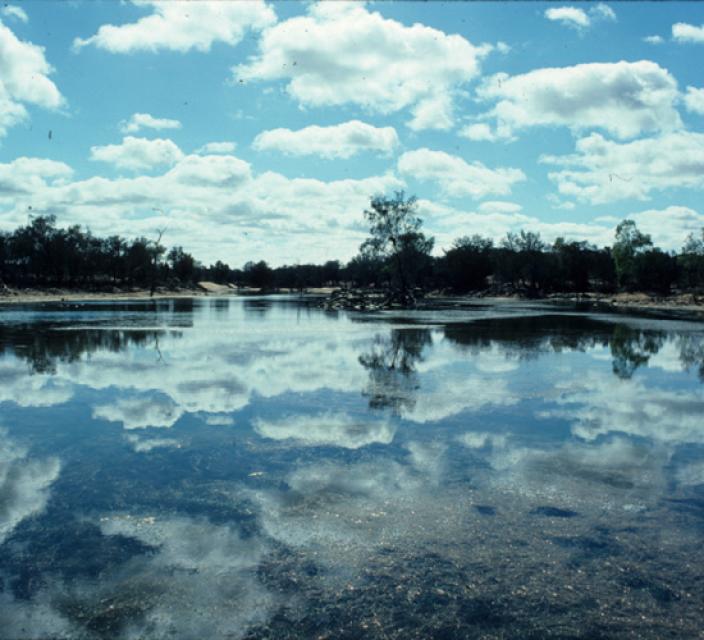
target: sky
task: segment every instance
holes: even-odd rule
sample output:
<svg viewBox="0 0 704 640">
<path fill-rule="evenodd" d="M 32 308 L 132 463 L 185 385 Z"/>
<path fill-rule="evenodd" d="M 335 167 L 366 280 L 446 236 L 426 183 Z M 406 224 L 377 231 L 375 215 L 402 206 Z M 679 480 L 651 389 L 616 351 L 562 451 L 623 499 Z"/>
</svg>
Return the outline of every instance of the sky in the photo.
<svg viewBox="0 0 704 640">
<path fill-rule="evenodd" d="M 363 214 L 373 196 L 403 191 L 418 198 L 418 212 L 439 256 L 460 236 L 480 234 L 499 241 L 508 231 L 533 230 L 550 242 L 559 237 L 610 246 L 617 223 L 630 217 L 664 249 L 679 250 L 688 235 L 704 229 L 704 3 L 283 2 L 37 1 L 0 4 L 0 230 L 12 230 L 37 215 L 54 214 L 60 226 L 79 224 L 100 235 L 155 238 L 161 229 L 166 246 L 180 245 L 206 264 L 221 260 L 235 267 L 260 258 L 277 265 L 352 258 L 367 233 Z"/>
</svg>

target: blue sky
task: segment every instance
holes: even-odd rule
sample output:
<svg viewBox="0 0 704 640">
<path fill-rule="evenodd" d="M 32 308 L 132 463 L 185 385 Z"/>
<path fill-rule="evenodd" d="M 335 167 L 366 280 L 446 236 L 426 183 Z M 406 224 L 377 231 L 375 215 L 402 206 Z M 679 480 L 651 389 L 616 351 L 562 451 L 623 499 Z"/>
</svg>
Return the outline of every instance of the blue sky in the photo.
<svg viewBox="0 0 704 640">
<path fill-rule="evenodd" d="M 679 249 L 687 235 L 704 227 L 701 197 L 704 180 L 704 6 L 698 3 L 429 3 L 99 2 L 5 2 L 0 9 L 0 229 L 12 229 L 33 213 L 54 213 L 60 224 L 83 224 L 99 234 L 152 235 L 165 227 L 164 243 L 182 245 L 206 263 L 220 259 L 236 267 L 253 258 L 276 264 L 352 257 L 364 236 L 363 211 L 372 195 L 403 189 L 417 196 L 427 232 L 435 236 L 438 254 L 459 236 L 477 233 L 499 239 L 509 231 L 532 228 L 550 241 L 559 236 L 609 245 L 617 221 L 630 216 L 664 248 Z"/>
</svg>

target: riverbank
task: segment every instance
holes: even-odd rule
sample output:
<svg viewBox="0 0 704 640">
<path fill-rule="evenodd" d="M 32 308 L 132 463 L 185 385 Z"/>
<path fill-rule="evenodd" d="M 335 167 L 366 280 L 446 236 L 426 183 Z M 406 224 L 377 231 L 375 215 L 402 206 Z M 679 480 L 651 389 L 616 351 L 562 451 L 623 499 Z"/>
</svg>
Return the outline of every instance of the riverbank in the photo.
<svg viewBox="0 0 704 640">
<path fill-rule="evenodd" d="M 0 289 L 0 305 L 24 304 L 49 302 L 76 303 L 86 301 L 120 301 L 154 299 L 167 299 L 201 297 L 212 295 L 221 295 L 234 294 L 243 292 L 226 285 L 209 282 L 200 282 L 196 285 L 188 287 L 168 288 L 158 287 L 153 294 L 149 289 L 133 288 L 121 288 L 115 287 L 108 290 L 80 290 L 64 288 L 4 288 Z"/>
<path fill-rule="evenodd" d="M 518 295 L 507 295 L 499 296 L 483 294 L 456 295 L 432 293 L 418 300 L 418 308 L 425 309 L 457 308 L 475 306 L 480 302 L 495 304 L 525 300 L 561 305 L 574 304 L 585 310 L 600 310 L 630 313 L 656 314 L 691 317 L 704 320 L 704 297 L 693 294 L 678 294 L 667 296 L 658 296 L 640 292 L 607 294 L 551 294 L 545 297 L 528 299 Z M 264 295 L 268 293 L 255 288 L 241 288 L 209 282 L 200 282 L 195 286 L 170 289 L 158 288 L 153 295 L 146 289 L 115 289 L 102 291 L 87 291 L 51 288 L 43 289 L 0 289 L 0 305 L 24 304 L 50 302 L 77 303 L 87 301 L 117 301 L 185 298 L 232 295 Z M 315 298 L 327 299 L 336 289 L 326 287 L 306 290 L 305 295 Z M 377 310 L 369 308 L 339 305 L 339 309 L 358 310 Z M 286 294 L 300 292 L 281 289 L 271 293 Z"/>
</svg>

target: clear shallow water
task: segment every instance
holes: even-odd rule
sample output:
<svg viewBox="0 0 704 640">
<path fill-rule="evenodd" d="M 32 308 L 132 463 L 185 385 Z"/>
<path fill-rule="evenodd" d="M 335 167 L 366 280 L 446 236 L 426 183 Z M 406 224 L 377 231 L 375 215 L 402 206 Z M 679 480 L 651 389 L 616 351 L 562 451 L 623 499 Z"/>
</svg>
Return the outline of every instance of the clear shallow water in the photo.
<svg viewBox="0 0 704 640">
<path fill-rule="evenodd" d="M 688 638 L 704 637 L 704 328 L 701 324 L 561 313 L 538 306 L 480 307 L 473 311 L 362 316 L 324 312 L 287 299 L 208 300 L 4 308 L 0 320 L 0 638 Z"/>
</svg>

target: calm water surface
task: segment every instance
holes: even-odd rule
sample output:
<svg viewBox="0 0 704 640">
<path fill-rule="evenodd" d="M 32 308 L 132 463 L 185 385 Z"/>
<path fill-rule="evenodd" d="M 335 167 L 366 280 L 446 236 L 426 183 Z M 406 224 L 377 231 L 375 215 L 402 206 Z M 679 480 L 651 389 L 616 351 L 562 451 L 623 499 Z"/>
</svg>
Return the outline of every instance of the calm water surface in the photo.
<svg viewBox="0 0 704 640">
<path fill-rule="evenodd" d="M 325 312 L 290 299 L 204 299 L 196 300 L 2 308 L 0 315 L 0 638 L 333 638 L 704 638 L 704 325 L 601 315 L 581 316 L 532 305 L 370 316 Z"/>
</svg>

